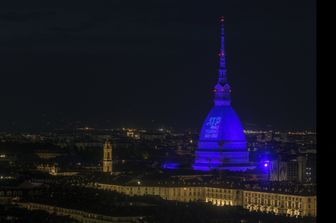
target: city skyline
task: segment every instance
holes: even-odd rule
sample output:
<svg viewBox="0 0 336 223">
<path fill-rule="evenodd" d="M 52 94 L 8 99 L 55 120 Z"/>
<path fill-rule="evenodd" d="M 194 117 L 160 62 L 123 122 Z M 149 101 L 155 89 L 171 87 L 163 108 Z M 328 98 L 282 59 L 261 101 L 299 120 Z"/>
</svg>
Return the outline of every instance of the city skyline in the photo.
<svg viewBox="0 0 336 223">
<path fill-rule="evenodd" d="M 40 129 L 66 127 L 68 123 L 79 121 L 84 125 L 99 127 L 118 127 L 127 126 L 134 127 L 160 125 L 179 128 L 199 128 L 213 102 L 210 92 L 216 79 L 219 41 L 216 20 L 224 14 L 226 23 L 226 47 L 229 78 L 233 91 L 233 104 L 244 125 L 251 122 L 261 126 L 269 124 L 279 129 L 315 129 L 315 6 L 313 1 L 271 3 L 264 1 L 259 1 L 252 5 L 247 0 L 236 3 L 216 2 L 212 5 L 191 4 L 169 5 L 158 3 L 127 6 L 123 3 L 115 3 L 106 8 L 84 2 L 80 5 L 69 5 L 64 9 L 60 6 L 54 8 L 50 5 L 22 7 L 3 7 L 0 12 L 4 25 L 0 57 L 5 86 L 1 88 L 2 107 L 0 120 L 2 130 Z"/>
<path fill-rule="evenodd" d="M 150 223 L 193 222 L 272 223 L 276 222 L 299 223 L 312 223 L 317 221 L 317 161 L 318 149 L 316 126 L 316 48 L 315 1 L 219 0 L 209 1 L 136 1 L 110 0 L 77 2 L 60 0 L 56 2 L 7 2 L 0 9 L 0 70 L 1 74 L 0 107 L 0 222 L 89 222 L 96 223 L 119 222 Z"/>
</svg>

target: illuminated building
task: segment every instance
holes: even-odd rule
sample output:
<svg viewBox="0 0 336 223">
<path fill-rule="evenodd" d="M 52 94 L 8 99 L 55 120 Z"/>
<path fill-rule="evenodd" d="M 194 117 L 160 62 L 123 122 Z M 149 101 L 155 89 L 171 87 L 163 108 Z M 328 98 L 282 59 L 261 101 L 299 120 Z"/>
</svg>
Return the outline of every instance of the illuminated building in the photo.
<svg viewBox="0 0 336 223">
<path fill-rule="evenodd" d="M 111 142 L 107 139 L 104 145 L 103 150 L 104 148 L 103 157 L 103 172 L 110 173 L 112 173 L 112 147 Z"/>
<path fill-rule="evenodd" d="M 150 195 L 159 196 L 164 199 L 185 202 L 201 201 L 210 203 L 217 206 L 240 206 L 251 211 L 263 212 L 278 215 L 286 215 L 291 217 L 302 216 L 309 216 L 316 217 L 316 203 L 317 205 L 316 195 L 308 194 L 300 194 L 272 191 L 261 191 L 249 189 L 227 188 L 218 186 L 186 185 L 182 186 L 172 185 L 142 185 L 139 181 L 136 185 L 107 184 L 99 183 L 95 183 L 98 189 L 114 191 L 132 196 L 143 196 Z"/>
<path fill-rule="evenodd" d="M 272 181 L 287 181 L 288 179 L 288 167 L 287 162 L 285 162 L 280 160 L 270 161 L 270 175 L 269 180 Z"/>
<path fill-rule="evenodd" d="M 276 214 L 276 215 L 280 214 L 289 216 L 293 217 L 294 216 L 312 216 L 316 217 L 317 211 L 316 207 L 317 203 L 316 199 L 316 195 L 313 196 L 309 195 L 302 195 L 279 193 L 274 193 L 266 192 L 268 193 L 257 191 L 243 191 L 243 208 L 249 209 L 251 211 L 256 211 Z"/>
<path fill-rule="evenodd" d="M 231 105 L 231 88 L 227 80 L 225 55 L 224 46 L 224 19 L 222 16 L 220 20 L 221 28 L 221 46 L 219 54 L 220 60 L 218 74 L 218 81 L 214 88 L 214 106 L 204 121 L 200 134 L 196 156 L 193 166 L 193 170 L 201 170 L 222 169 L 234 171 L 244 171 L 255 167 L 249 162 L 249 154 L 247 150 L 247 145 L 243 127 L 238 116 Z"/>
<path fill-rule="evenodd" d="M 316 158 L 313 154 L 307 155 L 300 155 L 293 158 L 282 158 L 280 157 L 276 160 L 270 162 L 270 176 L 269 181 L 286 181 L 302 183 L 316 183 Z"/>
</svg>

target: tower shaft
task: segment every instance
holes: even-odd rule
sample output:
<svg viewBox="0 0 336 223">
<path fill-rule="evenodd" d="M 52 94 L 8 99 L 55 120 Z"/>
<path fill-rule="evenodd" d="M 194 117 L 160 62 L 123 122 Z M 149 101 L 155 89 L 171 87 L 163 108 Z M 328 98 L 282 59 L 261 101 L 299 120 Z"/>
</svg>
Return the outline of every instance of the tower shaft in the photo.
<svg viewBox="0 0 336 223">
<path fill-rule="evenodd" d="M 220 19 L 221 40 L 221 45 L 219 55 L 220 60 L 219 61 L 218 79 L 218 83 L 222 85 L 224 85 L 227 81 L 227 74 L 226 61 L 224 43 L 225 45 L 224 34 L 224 19 L 223 15 Z"/>
<path fill-rule="evenodd" d="M 230 94 L 231 92 L 231 88 L 227 80 L 227 75 L 226 60 L 224 42 L 224 18 L 223 15 L 220 19 L 221 40 L 221 44 L 219 54 L 219 60 L 218 79 L 217 83 L 215 86 L 214 91 L 215 93 L 214 98 L 215 106 L 219 106 L 230 105 L 231 103 L 231 98 Z"/>
<path fill-rule="evenodd" d="M 110 173 L 112 173 L 112 146 L 109 140 L 108 140 L 104 143 L 103 152 L 103 172 Z"/>
</svg>

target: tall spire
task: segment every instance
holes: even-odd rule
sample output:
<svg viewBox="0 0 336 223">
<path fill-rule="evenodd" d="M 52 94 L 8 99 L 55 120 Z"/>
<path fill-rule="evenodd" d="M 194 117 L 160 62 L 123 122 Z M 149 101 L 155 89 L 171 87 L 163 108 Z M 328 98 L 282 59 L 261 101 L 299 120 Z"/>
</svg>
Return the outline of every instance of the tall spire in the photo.
<svg viewBox="0 0 336 223">
<path fill-rule="evenodd" d="M 227 79 L 226 70 L 227 72 L 226 65 L 225 50 L 224 45 L 224 18 L 222 15 L 220 18 L 221 40 L 221 45 L 219 54 L 220 60 L 219 64 L 218 77 L 218 83 L 222 84 L 223 86 L 227 81 Z"/>
<path fill-rule="evenodd" d="M 215 95 L 214 101 L 216 106 L 230 105 L 231 103 L 231 99 L 230 95 L 231 89 L 229 83 L 228 85 L 227 76 L 226 61 L 224 45 L 224 17 L 222 16 L 220 17 L 221 37 L 221 45 L 219 55 L 220 59 L 219 63 L 218 76 L 218 81 L 214 89 Z"/>
</svg>

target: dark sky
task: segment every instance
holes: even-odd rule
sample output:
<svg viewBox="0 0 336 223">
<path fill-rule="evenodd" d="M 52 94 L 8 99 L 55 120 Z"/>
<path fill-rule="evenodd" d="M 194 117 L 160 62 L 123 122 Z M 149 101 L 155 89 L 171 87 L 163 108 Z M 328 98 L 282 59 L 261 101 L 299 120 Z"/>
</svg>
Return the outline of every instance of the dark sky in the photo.
<svg viewBox="0 0 336 223">
<path fill-rule="evenodd" d="M 184 128 L 199 128 L 213 104 L 212 90 L 217 78 L 219 39 L 219 16 L 225 15 L 225 40 L 229 79 L 233 93 L 233 106 L 244 124 L 254 123 L 260 126 L 271 125 L 275 128 L 298 129 L 315 128 L 315 0 L 281 0 L 181 1 L 110 1 L 103 1 L 43 1 L 39 3 L 10 1 L 6 5 L 0 4 L 0 130 L 36 130 L 77 125 L 99 127 L 141 127 L 158 126 Z"/>
</svg>

